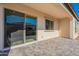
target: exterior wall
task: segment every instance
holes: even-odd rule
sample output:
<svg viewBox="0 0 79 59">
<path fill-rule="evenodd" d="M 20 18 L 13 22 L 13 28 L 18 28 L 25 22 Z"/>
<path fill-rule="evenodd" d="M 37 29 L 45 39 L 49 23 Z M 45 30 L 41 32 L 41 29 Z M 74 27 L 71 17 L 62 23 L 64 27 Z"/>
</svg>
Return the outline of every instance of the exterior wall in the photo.
<svg viewBox="0 0 79 59">
<path fill-rule="evenodd" d="M 75 20 L 76 20 L 73 16 L 71 23 L 71 35 L 73 36 L 70 36 L 74 39 L 76 39 L 78 36 L 78 32 L 75 32 Z"/>
<path fill-rule="evenodd" d="M 65 6 L 61 4 L 62 7 L 69 13 L 70 17 L 70 37 L 71 39 L 75 39 L 78 35 L 79 34 L 75 33 L 75 20 L 76 20 L 69 10 L 65 7 L 63 7 Z"/>
<path fill-rule="evenodd" d="M 25 13 L 26 14 L 37 17 L 37 40 L 42 40 L 46 39 L 50 38 L 48 39 L 52 38 L 59 37 L 58 25 L 58 21 L 52 18 L 51 16 L 40 12 L 31 8 L 30 8 L 27 6 L 20 4 L 0 4 L 1 8 L 0 6 L 0 27 L 1 25 L 0 32 L 0 49 L 3 48 L 3 43 L 4 45 L 3 41 L 4 43 L 4 22 L 3 24 L 4 20 L 4 14 L 3 10 L 4 8 L 8 8 L 14 10 Z M 54 29 L 56 30 L 45 30 L 45 17 L 50 19 L 51 20 L 55 21 L 55 24 Z"/>
<path fill-rule="evenodd" d="M 58 25 L 58 21 L 57 20 L 53 20 L 54 22 L 54 30 L 45 30 L 45 19 L 43 17 L 39 17 L 41 18 L 38 18 L 38 24 L 37 28 L 38 26 L 37 34 L 38 40 L 42 40 L 47 39 L 59 37 L 59 32 Z"/>
<path fill-rule="evenodd" d="M 70 20 L 68 19 L 64 19 L 62 20 L 61 18 L 60 23 L 60 31 L 61 37 L 70 38 Z"/>
<path fill-rule="evenodd" d="M 71 16 L 70 21 L 70 37 L 71 39 L 75 39 L 79 36 L 77 31 L 76 33 L 75 31 L 75 21 L 76 19 L 69 10 L 65 7 L 63 7 L 65 6 L 61 4 L 61 5 L 69 14 Z"/>
</svg>

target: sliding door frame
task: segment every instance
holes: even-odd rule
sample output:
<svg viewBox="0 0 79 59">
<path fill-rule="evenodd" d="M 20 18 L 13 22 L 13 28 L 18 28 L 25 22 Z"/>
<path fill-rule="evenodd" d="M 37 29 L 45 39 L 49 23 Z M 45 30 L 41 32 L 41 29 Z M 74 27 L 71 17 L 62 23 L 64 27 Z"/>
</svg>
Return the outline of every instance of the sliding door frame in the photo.
<svg viewBox="0 0 79 59">
<path fill-rule="evenodd" d="M 5 38 L 6 34 L 5 36 L 6 28 L 5 29 L 6 22 L 6 18 L 5 17 L 6 17 L 5 13 L 5 9 L 16 11 L 24 14 L 24 26 L 23 24 L 24 28 L 23 33 L 24 38 L 23 41 L 25 42 L 21 44 L 24 44 L 26 43 L 26 32 L 25 27 L 26 29 L 25 22 L 25 18 L 28 18 L 26 17 L 27 15 L 27 14 L 17 10 L 6 8 L 2 9 L 4 10 L 4 40 L 5 40 Z M 36 38 L 35 42 L 37 39 L 37 28 L 38 22 L 37 17 L 35 17 L 36 19 L 36 37 L 35 40 Z M 12 46 L 8 47 L 5 48 L 4 46 L 4 49 L 12 47 L 13 47 L 15 46 Z M 18 45 L 14 45 L 17 46 L 18 46 Z M 30 14 L 29 16 L 31 16 Z M 33 15 L 32 17 L 34 17 Z M 21 45 L 20 43 L 19 46 L 20 45 Z M 28 43 L 29 43 L 29 42 L 28 41 Z M 5 43 L 4 44 L 5 46 Z M 5 42 L 5 41 L 4 41 L 4 42 Z"/>
</svg>

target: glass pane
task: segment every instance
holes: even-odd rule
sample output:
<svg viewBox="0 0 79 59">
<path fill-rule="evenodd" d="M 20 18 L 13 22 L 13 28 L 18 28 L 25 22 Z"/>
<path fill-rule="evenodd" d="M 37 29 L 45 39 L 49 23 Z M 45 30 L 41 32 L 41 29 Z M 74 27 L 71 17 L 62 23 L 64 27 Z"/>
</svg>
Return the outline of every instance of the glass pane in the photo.
<svg viewBox="0 0 79 59">
<path fill-rule="evenodd" d="M 27 42 L 31 41 L 36 40 L 36 26 L 37 22 L 36 18 L 30 17 L 26 17 L 25 20 L 26 33 L 26 42 Z"/>
<path fill-rule="evenodd" d="M 45 25 L 47 31 L 48 30 L 52 30 L 53 28 L 53 24 L 54 26 L 53 21 L 47 20 L 46 21 L 46 27 Z"/>
<path fill-rule="evenodd" d="M 49 26 L 50 24 L 49 20 L 46 20 L 46 30 L 49 30 Z"/>
<path fill-rule="evenodd" d="M 54 21 L 51 21 L 51 30 L 54 30 Z"/>
<path fill-rule="evenodd" d="M 79 32 L 79 21 L 75 20 L 75 32 Z"/>
<path fill-rule="evenodd" d="M 24 41 L 23 42 L 24 37 L 23 33 L 24 29 L 24 14 L 19 12 L 7 9 L 5 9 L 5 40 L 4 44 L 5 42 L 4 47 L 7 47 L 19 44 L 23 43 Z"/>
</svg>

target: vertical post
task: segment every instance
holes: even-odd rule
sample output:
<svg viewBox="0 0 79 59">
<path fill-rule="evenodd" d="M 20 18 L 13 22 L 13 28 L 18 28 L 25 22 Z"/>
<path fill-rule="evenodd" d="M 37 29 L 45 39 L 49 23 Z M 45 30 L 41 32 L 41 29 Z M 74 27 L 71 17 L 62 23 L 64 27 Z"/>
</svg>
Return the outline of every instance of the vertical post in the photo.
<svg viewBox="0 0 79 59">
<path fill-rule="evenodd" d="M 1 51 L 4 47 L 4 11 L 2 6 L 0 6 L 0 49 Z"/>
<path fill-rule="evenodd" d="M 26 41 L 26 22 L 25 24 L 26 20 L 26 14 L 24 17 L 24 44 Z"/>
</svg>

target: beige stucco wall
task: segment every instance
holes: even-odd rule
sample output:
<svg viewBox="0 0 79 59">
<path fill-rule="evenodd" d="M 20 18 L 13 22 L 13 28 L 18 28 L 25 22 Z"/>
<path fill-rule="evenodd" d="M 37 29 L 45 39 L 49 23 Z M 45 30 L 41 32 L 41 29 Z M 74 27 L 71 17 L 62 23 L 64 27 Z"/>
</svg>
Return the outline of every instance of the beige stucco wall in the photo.
<svg viewBox="0 0 79 59">
<path fill-rule="evenodd" d="M 72 16 L 71 27 L 70 29 L 71 33 L 71 38 L 76 39 L 79 35 L 79 33 L 77 32 L 75 32 L 75 20 L 77 19 Z"/>
<path fill-rule="evenodd" d="M 63 7 L 65 6 L 61 4 L 62 7 L 68 12 L 71 17 L 70 18 L 70 37 L 71 39 L 75 39 L 79 37 L 79 33 L 77 32 L 75 32 L 75 20 L 77 20 L 72 14 L 66 7 Z"/>
<path fill-rule="evenodd" d="M 3 43 L 4 45 L 3 41 L 4 43 L 4 34 L 3 36 L 4 30 L 3 32 L 4 28 L 3 30 L 4 26 L 4 22 L 3 24 L 4 18 L 4 14 L 3 16 L 4 12 L 2 12 L 4 8 L 6 8 L 14 10 L 25 13 L 27 16 L 27 14 L 33 16 L 37 17 L 37 39 L 38 41 L 41 40 L 53 38 L 59 37 L 60 33 L 59 35 L 59 30 L 58 26 L 59 28 L 58 23 L 59 25 L 58 20 L 54 19 L 53 18 L 52 16 L 45 14 L 31 8 L 30 8 L 27 6 L 20 4 L 0 4 L 1 7 L 0 8 L 1 8 L 0 11 L 1 9 L 0 14 L 1 12 L 0 17 L 1 15 L 0 20 L 0 27 L 1 25 L 0 32 L 1 32 L 0 35 L 0 43 L 1 41 L 0 45 L 0 49 L 3 48 Z M 50 30 L 52 31 L 48 30 L 49 31 L 45 30 L 45 18 L 49 18 L 50 20 L 55 21 L 54 30 Z"/>
<path fill-rule="evenodd" d="M 38 27 L 37 34 L 38 40 L 42 40 L 46 39 L 55 38 L 60 36 L 59 31 L 58 25 L 58 21 L 56 20 L 54 20 L 54 30 L 45 30 L 45 20 L 46 19 L 42 18 L 43 20 L 38 19 Z M 39 26 L 39 24 L 40 24 L 40 25 Z"/>
<path fill-rule="evenodd" d="M 65 19 L 61 19 L 60 22 L 59 26 L 60 25 L 59 27 L 60 29 L 60 33 L 61 37 L 70 38 L 70 20 L 66 18 Z"/>
</svg>

